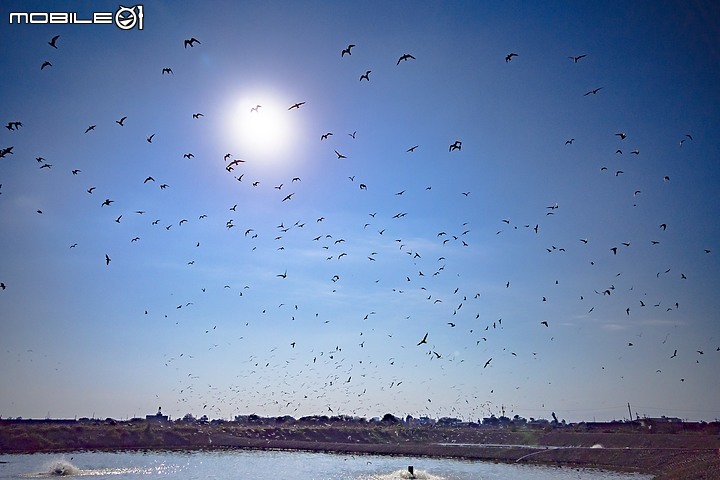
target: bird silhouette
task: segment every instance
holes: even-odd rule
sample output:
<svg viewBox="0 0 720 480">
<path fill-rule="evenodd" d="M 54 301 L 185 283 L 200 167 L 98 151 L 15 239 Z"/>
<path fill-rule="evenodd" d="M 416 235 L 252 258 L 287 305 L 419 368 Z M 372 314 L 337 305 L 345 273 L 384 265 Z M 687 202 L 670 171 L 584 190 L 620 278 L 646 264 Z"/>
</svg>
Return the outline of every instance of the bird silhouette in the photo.
<svg viewBox="0 0 720 480">
<path fill-rule="evenodd" d="M 192 38 L 184 40 L 184 48 L 187 48 L 188 46 L 193 47 L 195 43 L 200 44 L 201 42 L 195 38 L 193 36 Z"/>
<path fill-rule="evenodd" d="M 518 54 L 514 53 L 510 53 L 506 55 L 505 59 L 506 63 L 512 61 L 513 57 L 519 56 Z"/>
<path fill-rule="evenodd" d="M 427 344 L 427 339 L 429 332 L 424 335 L 424 336 L 417 344 L 417 346 L 419 346 L 423 344 Z"/>
<path fill-rule="evenodd" d="M 41 66 L 40 69 L 42 70 L 46 68 L 46 67 L 50 67 L 53 65 L 48 61 L 44 61 Z"/>
<path fill-rule="evenodd" d="M 116 121 L 117 124 L 121 126 L 124 126 L 124 121 L 126 120 L 127 116 L 123 116 L 121 119 L 117 120 Z"/>
<path fill-rule="evenodd" d="M 344 57 L 345 54 L 351 55 L 351 49 L 357 45 L 351 44 L 341 51 L 341 57 Z"/>
<path fill-rule="evenodd" d="M 50 46 L 57 49 L 58 48 L 56 44 L 57 40 L 59 39 L 60 35 L 57 35 L 53 37 L 52 38 L 48 43 Z"/>
<path fill-rule="evenodd" d="M 596 95 L 600 90 L 604 88 L 605 87 L 598 87 L 598 88 L 591 90 L 584 94 L 584 96 L 592 95 Z"/>
<path fill-rule="evenodd" d="M 574 56 L 570 56 L 569 58 L 573 60 L 573 63 L 576 63 L 581 59 L 587 56 L 586 54 L 582 54 L 584 55 Z"/>
<path fill-rule="evenodd" d="M 162 70 L 162 73 L 163 75 L 167 73 L 168 74 L 174 74 L 174 73 L 172 69 L 168 67 L 164 67 Z"/>
<path fill-rule="evenodd" d="M 299 102 L 290 106 L 287 110 L 298 109 L 301 108 L 299 107 L 305 104 L 307 102 Z"/>
<path fill-rule="evenodd" d="M 371 72 L 371 70 L 367 70 L 365 73 L 360 76 L 360 81 L 362 81 L 364 79 L 368 81 L 369 81 L 369 75 Z"/>
<path fill-rule="evenodd" d="M 412 55 L 407 53 L 405 54 L 404 54 L 400 57 L 399 58 L 397 62 L 397 65 L 399 65 L 401 61 L 406 61 L 410 59 L 414 59 L 416 58 Z"/>
</svg>

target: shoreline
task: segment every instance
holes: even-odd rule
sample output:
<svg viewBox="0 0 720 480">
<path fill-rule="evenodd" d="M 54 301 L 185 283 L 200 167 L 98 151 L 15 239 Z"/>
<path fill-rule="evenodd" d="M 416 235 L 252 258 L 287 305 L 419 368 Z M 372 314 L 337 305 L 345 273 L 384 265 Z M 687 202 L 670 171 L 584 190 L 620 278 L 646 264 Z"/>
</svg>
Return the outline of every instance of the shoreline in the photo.
<svg viewBox="0 0 720 480">
<path fill-rule="evenodd" d="M 450 458 L 491 462 L 558 466 L 572 468 L 587 468 L 647 474 L 658 480 L 720 480 L 720 431 L 693 432 L 601 431 L 580 431 L 564 428 L 546 430 L 448 427 L 407 427 L 402 425 L 306 424 L 240 424 L 233 422 L 210 424 L 205 423 L 115 422 L 16 422 L 0 421 L 0 459 L 2 454 L 41 453 L 66 453 L 74 451 L 197 450 L 246 449 L 300 451 L 345 454 Z"/>
</svg>

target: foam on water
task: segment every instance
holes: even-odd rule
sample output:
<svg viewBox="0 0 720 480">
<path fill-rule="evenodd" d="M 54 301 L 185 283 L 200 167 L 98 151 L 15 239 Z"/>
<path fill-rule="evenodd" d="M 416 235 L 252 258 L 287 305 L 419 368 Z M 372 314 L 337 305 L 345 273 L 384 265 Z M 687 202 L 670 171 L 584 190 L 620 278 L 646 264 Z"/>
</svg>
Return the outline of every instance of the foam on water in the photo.
<svg viewBox="0 0 720 480">
<path fill-rule="evenodd" d="M 176 469 L 163 465 L 155 466 L 154 468 L 146 467 L 134 467 L 91 469 L 86 470 L 78 468 L 69 461 L 65 459 L 61 459 L 48 462 L 40 472 L 20 475 L 25 478 L 43 478 L 61 476 L 103 476 L 129 474 L 148 474 L 155 473 L 159 474 L 168 473 L 173 473 Z"/>
<path fill-rule="evenodd" d="M 46 465 L 46 468 L 40 473 L 36 476 L 74 476 L 79 474 L 80 470 L 76 467 L 69 461 L 64 459 L 63 459 L 53 461 Z"/>
<path fill-rule="evenodd" d="M 425 471 L 416 469 L 413 476 L 408 470 L 398 470 L 390 473 L 373 475 L 370 479 L 375 480 L 409 480 L 413 479 L 422 480 L 445 480 L 445 477 L 437 476 L 429 473 Z"/>
</svg>

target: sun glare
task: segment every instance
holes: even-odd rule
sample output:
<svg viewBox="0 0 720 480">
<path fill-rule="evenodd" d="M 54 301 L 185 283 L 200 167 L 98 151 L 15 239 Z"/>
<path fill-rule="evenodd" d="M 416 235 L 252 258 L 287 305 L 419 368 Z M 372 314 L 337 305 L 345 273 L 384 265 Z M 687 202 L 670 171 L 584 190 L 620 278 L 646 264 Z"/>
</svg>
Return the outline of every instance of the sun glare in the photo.
<svg viewBox="0 0 720 480">
<path fill-rule="evenodd" d="M 237 146 L 238 152 L 233 154 L 237 156 L 242 156 L 247 162 L 268 162 L 275 163 L 286 160 L 295 141 L 297 135 L 298 121 L 292 117 L 294 112 L 289 112 L 287 107 L 267 95 L 245 96 L 236 102 L 230 115 L 229 128 L 230 143 Z"/>
</svg>

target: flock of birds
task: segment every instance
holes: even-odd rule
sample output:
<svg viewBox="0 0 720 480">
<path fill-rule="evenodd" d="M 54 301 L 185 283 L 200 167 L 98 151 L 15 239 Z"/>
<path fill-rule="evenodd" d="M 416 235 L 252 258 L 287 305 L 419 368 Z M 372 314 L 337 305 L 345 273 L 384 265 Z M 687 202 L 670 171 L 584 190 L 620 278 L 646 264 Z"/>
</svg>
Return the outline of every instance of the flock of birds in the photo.
<svg viewBox="0 0 720 480">
<path fill-rule="evenodd" d="M 463 331 L 453 339 L 460 339 L 464 349 L 490 353 L 481 358 L 477 352 L 469 356 L 472 370 L 478 373 L 512 357 L 524 356 L 528 362 L 539 360 L 539 351 L 516 351 L 502 338 L 509 319 L 482 310 L 484 293 L 458 279 L 459 285 L 447 292 L 432 279 L 448 275 L 446 265 L 454 263 L 451 254 L 461 259 L 482 238 L 476 233 L 482 226 L 472 222 L 474 203 L 464 204 L 469 221 L 453 226 L 455 232 L 441 229 L 422 241 L 392 237 L 404 230 L 396 226 L 413 211 L 402 209 L 384 218 L 376 211 L 367 212 L 365 219 L 358 222 L 358 240 L 322 228 L 328 222 L 324 215 L 288 223 L 268 220 L 272 227 L 245 224 L 234 200 L 221 209 L 228 217 L 217 220 L 218 212 L 198 214 L 195 221 L 185 216 L 168 222 L 155 217 L 146 221 L 151 227 L 172 232 L 188 223 L 214 222 L 238 237 L 251 251 L 271 258 L 266 265 L 276 265 L 276 256 L 285 250 L 285 239 L 297 242 L 337 270 L 323 281 L 334 295 L 346 281 L 355 288 L 378 295 L 412 296 L 412 300 L 399 306 L 413 312 L 420 310 L 433 320 L 420 334 L 411 339 L 383 325 L 387 323 L 407 331 L 418 331 L 396 322 L 413 322 L 415 318 L 402 312 L 376 311 L 372 300 L 341 307 L 349 310 L 358 309 L 358 324 L 343 325 L 339 331 L 348 332 L 337 345 L 303 345 L 301 341 L 276 333 L 283 341 L 264 354 L 254 352 L 239 363 L 232 383 L 223 387 L 206 385 L 187 362 L 203 353 L 179 351 L 165 355 L 163 364 L 183 373 L 175 389 L 178 410 L 197 408 L 210 415 L 242 413 L 246 408 L 291 413 L 324 403 L 325 413 L 357 413 L 355 402 L 370 396 L 363 408 L 382 411 L 384 399 L 403 395 L 405 359 L 399 355 L 381 359 L 362 354 L 364 348 L 375 351 L 380 343 L 392 344 L 395 351 L 410 350 L 415 368 L 430 368 L 426 362 L 442 362 L 438 374 L 466 361 L 444 349 L 447 329 Z M 253 338 L 252 329 L 264 315 L 274 322 L 303 322 L 304 329 L 320 331 L 335 319 L 307 310 L 300 295 L 284 290 L 282 284 L 276 286 L 279 305 L 267 305 L 260 311 L 244 313 L 246 333 L 236 340 Z M 214 158 L 218 171 L 244 187 L 243 201 L 251 202 L 248 191 L 264 188 L 278 191 L 280 205 L 298 203 L 299 189 L 288 191 L 288 186 L 302 186 L 301 175 L 289 175 L 287 181 L 267 187 L 261 178 L 248 180 L 244 167 L 255 160 L 225 153 Z M 197 296 L 177 303 L 173 311 L 155 312 L 152 308 L 137 306 L 142 316 L 154 316 L 183 327 L 194 317 L 178 314 L 203 304 L 202 296 L 210 290 L 232 291 L 237 302 L 253 294 L 252 283 L 237 289 L 230 281 L 221 285 L 197 287 Z M 516 224 L 508 218 L 498 218 L 496 236 L 525 232 L 536 246 L 542 237 L 543 223 L 562 214 L 562 205 L 553 202 L 531 221 Z M 84 187 L 93 208 L 101 208 L 115 224 L 124 223 L 130 214 L 146 218 L 152 216 L 153 204 L 134 211 L 117 205 L 130 203 L 130 199 L 117 200 L 89 185 Z M 472 419 L 492 412 L 494 388 L 490 387 L 470 398 L 460 395 L 445 413 Z M 349 257 L 362 258 L 371 266 L 383 256 L 394 255 L 390 268 L 370 285 L 358 286 L 355 272 L 368 267 L 344 266 Z M 614 282 L 590 290 L 579 299 L 584 315 L 592 314 L 596 306 L 617 294 Z M 650 305 L 670 313 L 681 307 L 676 300 L 650 302 L 639 291 L 632 303 L 616 310 L 626 316 Z M 627 132 L 607 132 L 617 140 L 616 157 L 625 154 L 641 155 L 638 146 L 624 147 L 633 140 Z M 353 160 L 333 139 L 335 132 L 325 131 L 317 136 L 322 144 L 329 144 L 337 162 Z M 552 342 L 544 333 L 555 327 L 553 319 L 532 319 L 537 330 L 531 334 Z M 0 148 L 0 159 L 34 156 L 30 151 L 15 151 L 13 144 Z M 299 266 L 270 273 L 275 282 L 290 282 Z M 346 176 L 350 186 L 366 194 L 372 188 L 356 174 Z M 443 146 L 451 156 L 464 153 L 462 140 L 453 138 Z M 12 118 L 5 125 L 10 135 L 23 135 L 24 121 Z M 625 241 L 607 246 L 607 256 L 618 256 L 632 243 Z M 173 188 L 166 182 L 157 182 L 152 174 L 137 182 L 164 190 Z M 648 240 L 649 246 L 659 245 L 669 225 L 662 223 L 656 226 L 658 237 Z M 565 253 L 570 246 L 547 245 L 539 248 L 554 256 Z M 678 282 L 688 281 L 686 273 L 663 268 L 656 277 L 674 274 Z M 417 415 L 438 412 L 428 397 L 423 407 L 411 412 Z M 114 268 L 111 244 L 99 262 L 107 268 Z M 356 44 L 350 44 L 340 50 L 341 61 L 350 61 Z M 56 166 L 41 156 L 34 157 L 40 170 L 52 170 Z M 98 124 L 94 123 L 79 132 L 77 138 L 98 134 Z M 431 257 L 423 252 L 423 243 L 449 253 Z M 370 236 L 380 251 L 360 252 L 359 244 L 367 244 Z M 3 279 L 1 295 L 12 295 L 13 279 Z M 204 46 L 196 37 L 183 40 L 183 49 Z M 397 58 L 396 66 L 419 59 L 405 52 Z M 306 108 L 307 101 L 297 101 L 287 106 L 288 113 Z M 118 128 L 125 128 L 130 116 L 120 114 L 113 120 Z M 263 104 L 246 105 L 251 115 L 263 115 Z M 54 50 L 63 47 L 60 34 L 47 41 Z M 187 112 L 194 122 L 207 121 L 204 112 Z M 200 326 L 206 336 L 215 334 L 219 324 Z M 149 131 L 144 140 L 151 145 L 164 140 Z M 668 360 L 684 353 L 663 344 L 659 347 L 668 350 Z M 404 154 L 415 155 L 421 144 L 401 147 Z M 505 56 L 505 63 L 517 62 L 523 58 L 513 51 Z M 505 279 L 497 288 L 510 291 L 515 279 Z M 680 147 L 694 139 L 690 133 L 682 133 L 679 140 Z M 573 65 L 585 60 L 587 54 L 568 56 Z M 170 65 L 159 69 L 159 76 L 175 75 Z M 401 189 L 386 196 L 401 200 L 408 190 Z M 580 248 L 592 242 L 584 236 L 573 240 Z M 359 82 L 371 82 L 370 69 L 359 75 Z M 213 338 L 209 350 L 222 348 L 220 337 Z M 550 302 L 551 293 L 538 294 L 538 303 Z M 603 86 L 590 89 L 585 96 L 602 94 Z M 135 234 L 127 240 L 140 245 L 143 235 Z M 345 137 L 354 141 L 362 135 L 354 130 Z M 195 162 L 195 153 L 186 152 L 182 159 Z M 74 176 L 83 176 L 81 167 L 68 170 Z M 74 251 L 84 248 L 79 241 L 68 245 Z M 383 386 L 369 380 L 374 377 L 388 380 Z M 456 193 L 469 202 L 470 190 Z M 53 66 L 50 61 L 42 61 L 40 71 Z M 575 137 L 564 141 L 568 149 L 574 145 Z M 613 174 L 617 178 L 625 173 L 618 167 Z M 187 267 L 195 265 L 195 259 L 186 259 Z M 632 197 L 639 197 L 643 191 L 635 189 Z M 693 353 L 699 357 L 705 352 L 699 348 Z M 604 260 L 599 258 L 589 261 L 591 265 Z M 600 173 L 609 172 L 608 167 L 601 166 Z M 432 194 L 432 185 L 423 189 Z M 311 271 L 316 268 L 309 264 L 305 268 Z M 708 247 L 701 253 L 712 254 Z M 194 248 L 203 248 L 198 240 Z M 627 346 L 636 346 L 634 338 Z"/>
</svg>

